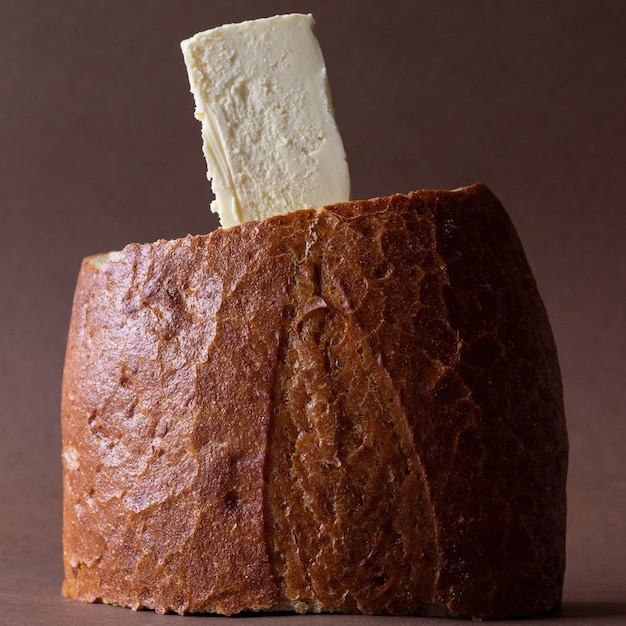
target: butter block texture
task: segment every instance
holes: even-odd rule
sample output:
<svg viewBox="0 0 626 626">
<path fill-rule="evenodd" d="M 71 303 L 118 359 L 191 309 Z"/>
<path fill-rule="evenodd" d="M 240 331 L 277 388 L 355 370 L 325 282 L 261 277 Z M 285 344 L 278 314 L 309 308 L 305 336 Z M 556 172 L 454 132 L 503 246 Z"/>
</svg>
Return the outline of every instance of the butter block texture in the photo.
<svg viewBox="0 0 626 626">
<path fill-rule="evenodd" d="M 313 32 L 314 20 L 311 15 L 290 14 L 226 25 L 197 34 L 181 43 L 183 54 L 196 107 L 195 115 L 202 123 L 203 149 L 215 199 L 211 204 L 212 211 L 218 213 L 223 228 L 304 208 L 318 208 L 350 199 L 350 179 L 344 147 L 334 118 L 325 64 L 319 44 Z"/>
</svg>

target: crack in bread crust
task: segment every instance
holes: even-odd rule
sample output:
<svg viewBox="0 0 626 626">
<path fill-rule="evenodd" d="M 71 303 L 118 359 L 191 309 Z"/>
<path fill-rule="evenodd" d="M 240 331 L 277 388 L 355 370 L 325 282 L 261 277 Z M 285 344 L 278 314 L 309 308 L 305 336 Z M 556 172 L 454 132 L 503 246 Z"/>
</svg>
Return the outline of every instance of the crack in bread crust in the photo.
<svg viewBox="0 0 626 626">
<path fill-rule="evenodd" d="M 307 238 L 306 253 L 297 270 L 290 301 L 295 303 L 285 322 L 284 350 L 275 383 L 273 420 L 268 459 L 268 535 L 285 602 L 302 603 L 312 611 L 321 605 L 326 610 L 376 612 L 416 612 L 419 600 L 409 607 L 396 605 L 398 597 L 431 598 L 437 557 L 428 503 L 405 414 L 396 390 L 357 322 L 356 311 L 385 278 L 372 278 L 367 272 L 352 271 L 357 290 L 340 278 L 344 252 L 338 250 L 335 241 L 346 241 L 353 250 L 364 245 L 364 236 L 357 229 L 370 219 L 344 220 L 329 212 L 320 213 L 314 223 L 315 229 Z M 364 268 L 376 268 L 385 261 L 383 249 L 376 256 L 368 242 L 369 262 Z M 410 517 L 422 523 L 407 525 L 402 521 Z M 398 577 L 398 563 L 404 564 Z"/>
</svg>

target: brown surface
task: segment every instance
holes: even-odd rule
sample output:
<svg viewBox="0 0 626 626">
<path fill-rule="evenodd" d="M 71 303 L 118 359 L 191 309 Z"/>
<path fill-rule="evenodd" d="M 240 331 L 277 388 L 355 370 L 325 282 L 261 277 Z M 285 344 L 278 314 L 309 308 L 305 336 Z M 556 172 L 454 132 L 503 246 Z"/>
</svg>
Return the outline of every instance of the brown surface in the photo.
<svg viewBox="0 0 626 626">
<path fill-rule="evenodd" d="M 333 99 L 351 166 L 354 196 L 360 198 L 406 191 L 420 187 L 451 188 L 483 179 L 502 200 L 519 231 L 553 325 L 562 367 L 571 447 L 569 480 L 568 553 L 562 623 L 626 623 L 626 519 L 625 284 L 623 177 L 626 170 L 625 4 L 619 1 L 438 2 L 333 2 L 227 1 L 113 0 L 42 2 L 31 0 L 6 0 L 0 4 L 0 230 L 2 234 L 0 289 L 0 422 L 0 620 L 10 624 L 55 624 L 180 623 L 181 618 L 71 602 L 61 598 L 61 482 L 59 410 L 62 364 L 72 296 L 80 260 L 88 254 L 118 248 L 127 243 L 206 232 L 212 227 L 199 135 L 178 46 L 179 40 L 207 26 L 290 10 L 314 10 L 333 90 Z M 318 617 L 285 619 L 321 623 L 380 623 L 381 619 Z M 399 619 L 392 623 L 439 623 L 435 620 Z"/>
<path fill-rule="evenodd" d="M 451 615 L 477 618 L 543 615 L 560 604 L 565 554 L 565 485 L 567 449 L 560 377 L 552 333 L 516 233 L 501 205 L 483 184 L 452 192 L 430 191 L 336 205 L 316 212 L 304 211 L 202 236 L 125 247 L 119 260 L 105 265 L 92 257 L 83 263 L 74 303 L 63 386 L 63 415 L 65 595 L 76 598 L 165 611 L 233 613 L 292 605 L 343 612 Z"/>
</svg>

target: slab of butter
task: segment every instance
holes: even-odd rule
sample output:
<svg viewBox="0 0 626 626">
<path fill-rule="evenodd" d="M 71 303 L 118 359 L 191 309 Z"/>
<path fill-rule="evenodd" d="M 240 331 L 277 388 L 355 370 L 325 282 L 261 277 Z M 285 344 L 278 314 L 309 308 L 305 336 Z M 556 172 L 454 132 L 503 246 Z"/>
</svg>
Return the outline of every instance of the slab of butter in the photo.
<svg viewBox="0 0 626 626">
<path fill-rule="evenodd" d="M 202 123 L 203 149 L 215 199 L 210 208 L 219 215 L 222 226 L 226 227 L 304 208 L 316 208 L 350 199 L 350 183 L 346 156 L 334 118 L 324 60 L 318 42 L 313 33 L 314 21 L 312 15 L 290 14 L 222 26 L 196 35 L 182 42 L 181 46 L 196 107 L 196 116 Z"/>
</svg>

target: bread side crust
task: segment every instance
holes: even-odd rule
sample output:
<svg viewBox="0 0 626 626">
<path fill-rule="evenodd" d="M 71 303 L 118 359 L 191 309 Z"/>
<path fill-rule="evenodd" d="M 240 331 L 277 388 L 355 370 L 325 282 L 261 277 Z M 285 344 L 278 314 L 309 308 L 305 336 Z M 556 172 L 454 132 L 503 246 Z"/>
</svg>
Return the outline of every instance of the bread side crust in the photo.
<svg viewBox="0 0 626 626">
<path fill-rule="evenodd" d="M 63 383 L 64 531 L 65 595 L 159 611 L 236 613 L 250 609 L 444 615 L 478 618 L 529 616 L 553 610 L 560 602 L 565 560 L 565 491 L 567 444 L 558 361 L 548 319 L 516 232 L 500 203 L 483 184 L 454 191 L 423 191 L 299 212 L 198 237 L 126 247 L 112 263 L 83 262 L 75 296 Z"/>
</svg>

